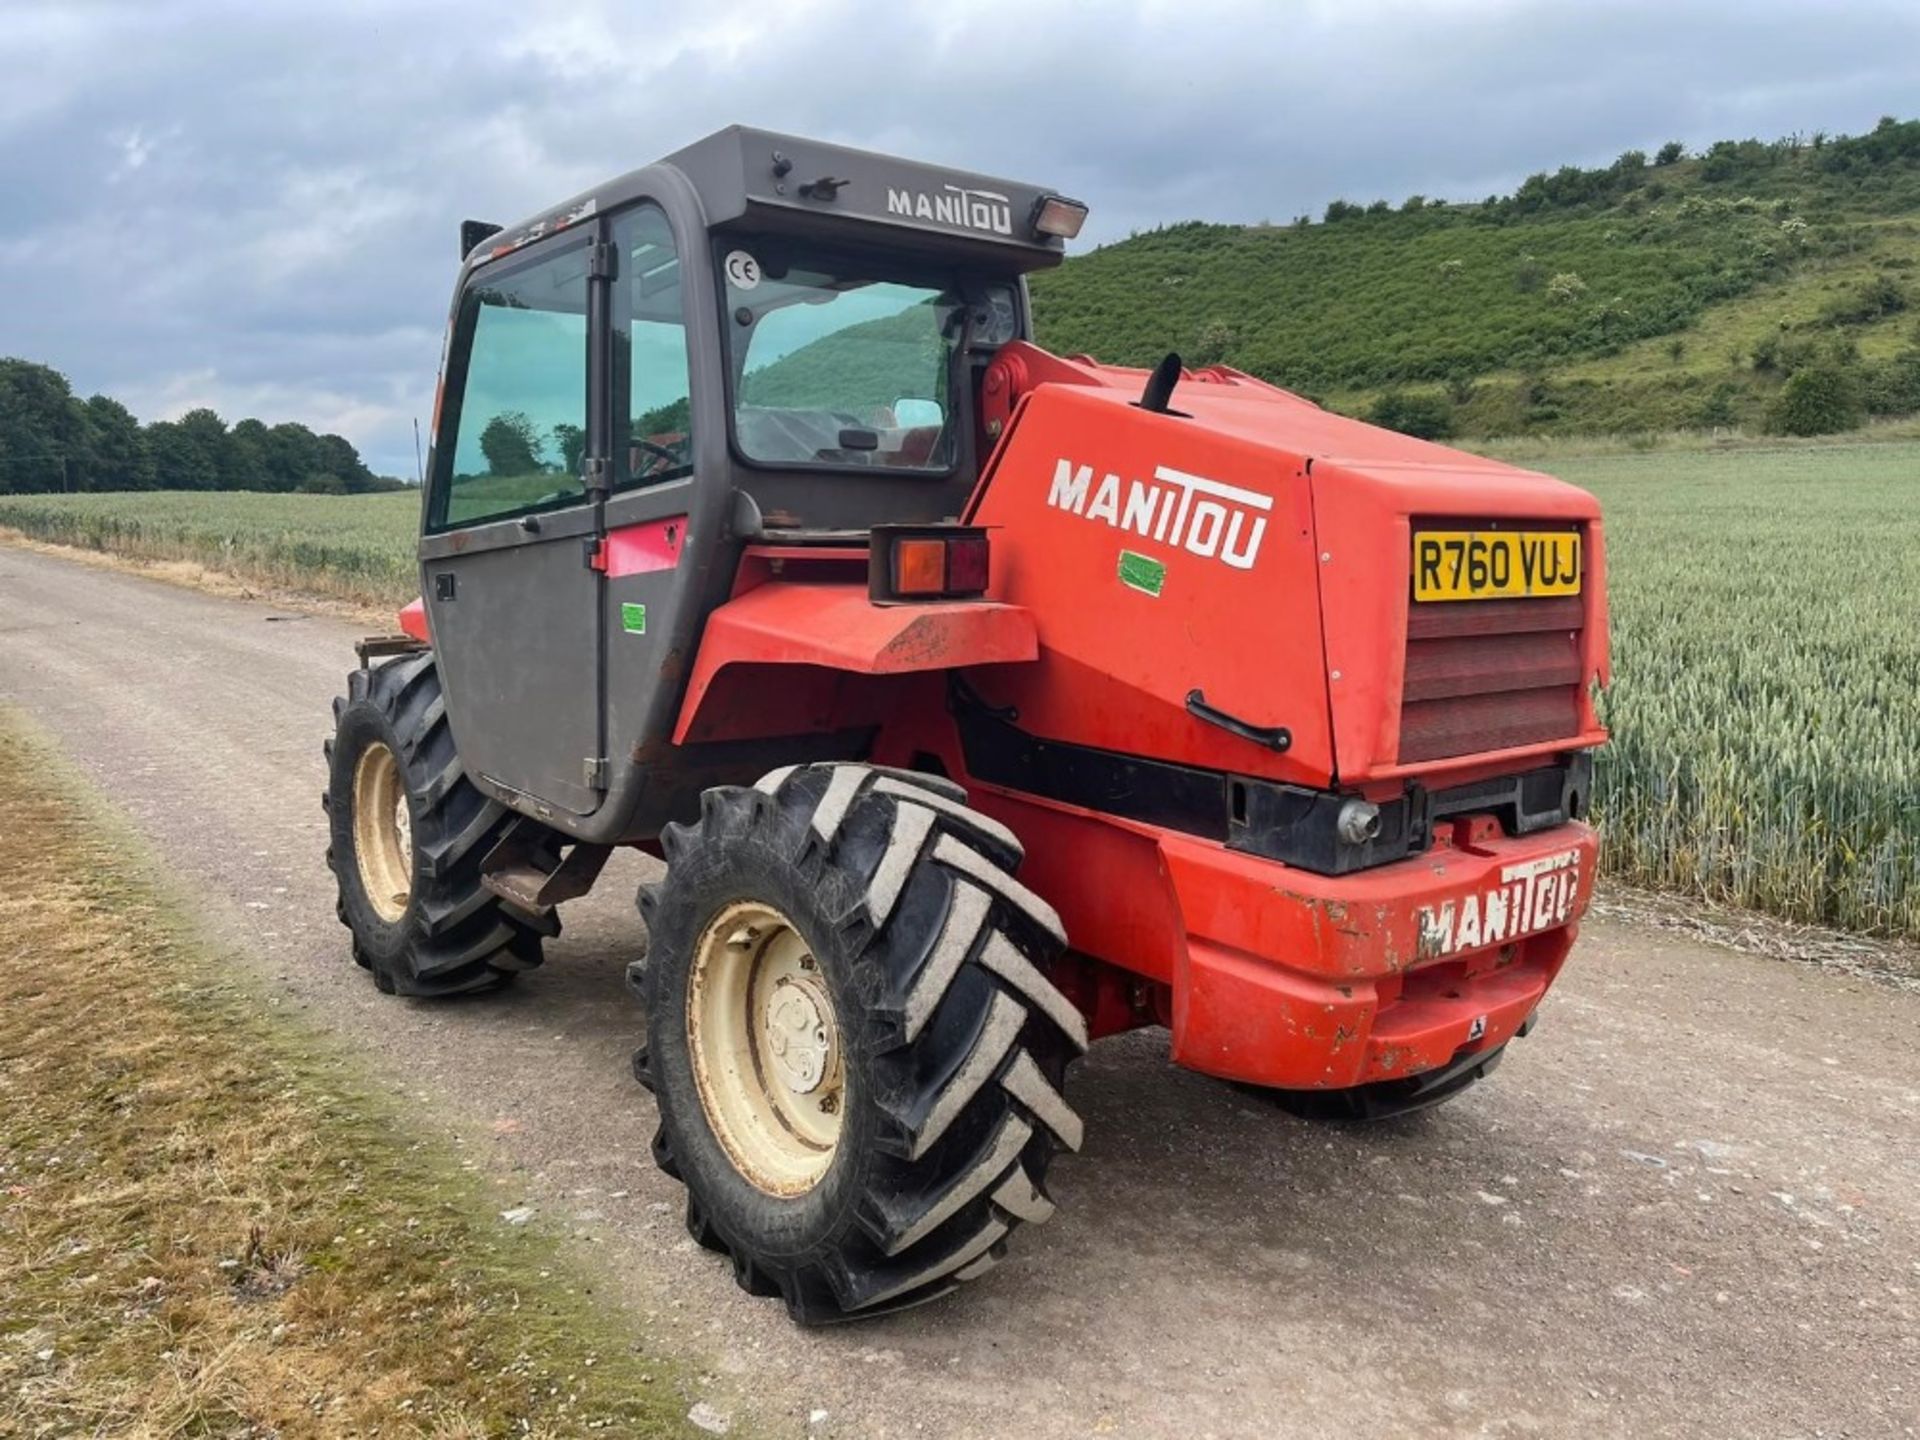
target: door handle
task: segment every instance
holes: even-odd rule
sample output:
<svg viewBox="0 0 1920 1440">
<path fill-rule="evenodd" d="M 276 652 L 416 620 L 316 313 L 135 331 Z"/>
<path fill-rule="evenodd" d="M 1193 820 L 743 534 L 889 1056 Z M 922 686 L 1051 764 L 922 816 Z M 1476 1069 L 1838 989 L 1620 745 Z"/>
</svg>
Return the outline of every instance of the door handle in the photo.
<svg viewBox="0 0 1920 1440">
<path fill-rule="evenodd" d="M 456 576 L 454 572 L 436 572 L 434 577 L 436 602 L 453 602 L 456 597 Z"/>
</svg>

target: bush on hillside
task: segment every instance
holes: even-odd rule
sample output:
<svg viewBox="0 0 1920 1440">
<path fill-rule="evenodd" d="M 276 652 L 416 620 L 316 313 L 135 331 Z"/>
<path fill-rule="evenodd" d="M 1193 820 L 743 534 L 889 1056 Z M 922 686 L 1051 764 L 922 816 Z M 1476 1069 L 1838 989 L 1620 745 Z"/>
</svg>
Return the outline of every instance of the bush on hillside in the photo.
<svg viewBox="0 0 1920 1440">
<path fill-rule="evenodd" d="M 1379 397 L 1366 417 L 1372 423 L 1419 439 L 1436 440 L 1448 438 L 1454 433 L 1454 415 L 1452 405 L 1441 396 L 1388 391 Z"/>
<path fill-rule="evenodd" d="M 1871 371 L 1863 388 L 1865 408 L 1871 416 L 1900 416 L 1920 412 L 1920 345 L 1903 351 L 1890 362 Z"/>
<path fill-rule="evenodd" d="M 1695 422 L 1702 428 L 1731 428 L 1740 422 L 1739 402 L 1744 394 L 1743 387 L 1731 380 L 1720 382 L 1701 405 Z"/>
<path fill-rule="evenodd" d="M 1185 358 L 1189 364 L 1202 367 L 1226 363 L 1237 339 L 1233 328 L 1223 321 L 1211 320 L 1201 326 L 1186 354 Z"/>
<path fill-rule="evenodd" d="M 1908 305 L 1908 295 L 1899 283 L 1889 275 L 1877 275 L 1854 291 L 1836 297 L 1828 302 L 1821 316 L 1827 323 L 1837 325 L 1863 325 L 1902 312 Z"/>
<path fill-rule="evenodd" d="M 1559 419 L 1562 413 L 1559 394 L 1550 377 L 1545 372 L 1535 371 L 1523 377 L 1518 387 L 1518 397 L 1523 408 L 1523 419 L 1528 426 L 1549 424 Z"/>
<path fill-rule="evenodd" d="M 1588 289 L 1586 282 L 1575 272 L 1562 272 L 1554 276 L 1547 282 L 1546 291 L 1548 297 L 1557 303 L 1570 303 L 1583 297 Z"/>
<path fill-rule="evenodd" d="M 1853 373 L 1835 364 L 1822 362 L 1794 372 L 1770 406 L 1766 418 L 1768 431 L 1774 434 L 1804 436 L 1835 434 L 1858 426 L 1863 418 L 1864 408 L 1860 387 Z"/>
<path fill-rule="evenodd" d="M 1823 360 L 1844 367 L 1857 357 L 1857 349 L 1844 344 L 1823 344 L 1814 338 L 1804 335 L 1768 334 L 1756 344 L 1752 353 L 1752 366 L 1755 371 L 1788 377 Z"/>
</svg>

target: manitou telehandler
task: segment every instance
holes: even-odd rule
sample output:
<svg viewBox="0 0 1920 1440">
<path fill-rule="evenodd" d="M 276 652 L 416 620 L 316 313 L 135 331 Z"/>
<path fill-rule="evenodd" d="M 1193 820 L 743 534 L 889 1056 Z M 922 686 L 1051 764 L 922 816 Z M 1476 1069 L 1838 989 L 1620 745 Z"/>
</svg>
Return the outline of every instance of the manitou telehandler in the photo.
<svg viewBox="0 0 1920 1440">
<path fill-rule="evenodd" d="M 686 1187 L 690 1231 L 805 1323 L 874 1314 L 941 1295 L 991 1268 L 1014 1227 L 1049 1216 L 1048 1162 L 1083 1139 L 1062 1078 L 1088 1041 L 1144 1025 L 1167 1028 L 1174 1063 L 1274 1092 L 1290 1109 L 1333 1118 L 1390 1114 L 1446 1100 L 1485 1074 L 1531 1022 L 1572 944 L 1596 871 L 1587 808 L 1607 648 L 1601 519 L 1589 494 L 1547 478 L 1354 422 L 1231 368 L 1120 370 L 1034 346 L 1025 275 L 1058 262 L 1086 207 L 1051 191 L 735 127 L 509 229 L 468 222 L 443 360 L 419 550 L 423 599 L 401 614 L 403 635 L 363 643 L 330 747 L 331 862 L 355 956 L 384 991 L 430 997 L 483 989 L 539 963 L 560 903 L 588 891 L 613 846 L 639 846 L 667 864 L 638 897 L 649 944 L 627 973 L 646 1010 L 635 1070 L 658 1104 L 657 1163 Z"/>
</svg>

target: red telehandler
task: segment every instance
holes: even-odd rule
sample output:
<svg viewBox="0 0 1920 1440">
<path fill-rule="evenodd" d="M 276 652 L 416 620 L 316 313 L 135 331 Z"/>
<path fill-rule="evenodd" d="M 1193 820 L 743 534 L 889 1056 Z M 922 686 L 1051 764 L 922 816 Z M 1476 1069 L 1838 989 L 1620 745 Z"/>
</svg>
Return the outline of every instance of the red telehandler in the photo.
<svg viewBox="0 0 1920 1440">
<path fill-rule="evenodd" d="M 1059 261 L 1086 207 L 1046 190 L 736 127 L 509 229 L 468 222 L 446 344 L 419 551 L 423 594 L 394 637 L 363 642 L 330 746 L 330 856 L 356 958 L 384 991 L 428 997 L 485 989 L 539 963 L 561 903 L 588 891 L 613 846 L 639 846 L 667 863 L 638 896 L 650 943 L 628 972 L 647 1014 L 634 1069 L 658 1103 L 657 1163 L 686 1186 L 689 1230 L 804 1323 L 875 1314 L 942 1295 L 994 1266 L 1016 1226 L 1048 1218 L 1048 1164 L 1083 1138 L 1063 1077 L 1091 1040 L 1142 1026 L 1165 1027 L 1174 1063 L 1260 1088 L 1312 1116 L 1375 1117 L 1445 1101 L 1487 1073 L 1532 1020 L 1572 945 L 1596 872 L 1587 808 L 1607 647 L 1601 517 L 1590 495 L 1548 478 L 1364 425 L 1226 367 L 1118 369 L 1034 346 L 1025 276 Z"/>
</svg>

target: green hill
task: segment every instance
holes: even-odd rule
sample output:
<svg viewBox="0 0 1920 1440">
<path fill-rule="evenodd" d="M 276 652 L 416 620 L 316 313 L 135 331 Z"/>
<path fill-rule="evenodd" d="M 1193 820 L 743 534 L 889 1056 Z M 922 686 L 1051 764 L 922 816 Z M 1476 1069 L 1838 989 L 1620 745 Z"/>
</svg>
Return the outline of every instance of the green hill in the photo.
<svg viewBox="0 0 1920 1440">
<path fill-rule="evenodd" d="M 1720 142 L 1694 158 L 1669 144 L 1653 161 L 1633 150 L 1608 167 L 1533 175 L 1511 195 L 1463 205 L 1412 197 L 1398 206 L 1334 201 L 1320 222 L 1249 226 L 1183 222 L 1100 248 L 1032 282 L 1038 335 L 1052 349 L 1147 366 L 1172 349 L 1192 363 L 1223 363 L 1418 433 L 1589 432 L 1732 425 L 1807 433 L 1920 409 L 1920 121 L 1886 120 L 1867 135 Z"/>
</svg>

